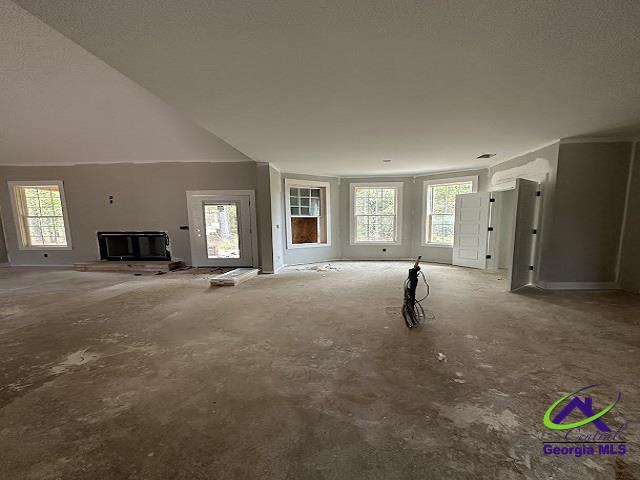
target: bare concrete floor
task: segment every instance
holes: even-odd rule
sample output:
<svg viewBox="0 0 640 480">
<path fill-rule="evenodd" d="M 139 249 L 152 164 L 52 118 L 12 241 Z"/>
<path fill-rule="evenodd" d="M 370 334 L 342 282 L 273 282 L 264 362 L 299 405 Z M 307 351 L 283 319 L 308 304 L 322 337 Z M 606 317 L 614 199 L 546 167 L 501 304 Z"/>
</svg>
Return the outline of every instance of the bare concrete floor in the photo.
<svg viewBox="0 0 640 480">
<path fill-rule="evenodd" d="M 333 263 L 339 270 L 316 271 L 297 266 L 275 276 L 261 276 L 238 287 L 209 289 L 202 275 L 175 273 L 157 276 L 34 269 L 0 269 L 0 479 L 472 479 L 551 478 L 627 479 L 640 477 L 639 385 L 640 298 L 619 293 L 506 293 L 498 275 L 446 266 L 425 266 L 432 288 L 426 308 L 436 317 L 421 331 L 407 331 L 400 316 L 401 286 L 409 266 L 404 263 Z M 605 419 L 612 426 L 629 421 L 625 436 L 629 452 L 623 456 L 550 457 L 542 455 L 542 440 L 562 440 L 561 434 L 547 430 L 541 422 L 545 410 L 564 393 L 591 384 L 600 384 L 607 403 L 618 389 L 623 400 Z"/>
</svg>

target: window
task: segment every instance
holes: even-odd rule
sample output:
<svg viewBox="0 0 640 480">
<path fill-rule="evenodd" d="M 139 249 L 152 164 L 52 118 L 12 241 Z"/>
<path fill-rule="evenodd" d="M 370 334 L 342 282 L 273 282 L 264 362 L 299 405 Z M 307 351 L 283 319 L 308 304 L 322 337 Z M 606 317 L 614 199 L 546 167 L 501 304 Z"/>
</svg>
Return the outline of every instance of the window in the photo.
<svg viewBox="0 0 640 480">
<path fill-rule="evenodd" d="M 425 182 L 425 208 L 426 216 L 424 224 L 424 244 L 432 244 L 449 246 L 453 245 L 454 235 L 455 211 L 455 204 L 456 196 L 460 194 L 471 193 L 477 191 L 477 177 L 466 177 L 456 179 L 432 181 Z"/>
<path fill-rule="evenodd" d="M 386 182 L 373 184 L 357 183 L 351 183 L 351 228 L 352 244 L 364 243 L 387 244 L 400 244 L 402 187 L 402 182 Z"/>
<path fill-rule="evenodd" d="M 9 182 L 17 230 L 21 249 L 56 248 L 70 248 L 70 242 L 62 182 L 58 181 L 50 182 Z"/>
<path fill-rule="evenodd" d="M 307 181 L 292 179 L 285 179 L 285 195 L 287 226 L 288 235 L 287 240 L 287 248 L 293 248 L 323 246 L 330 245 L 330 213 L 327 207 L 330 203 L 330 184 L 326 182 Z"/>
<path fill-rule="evenodd" d="M 311 187 L 292 187 L 290 190 L 290 208 L 292 216 L 301 217 L 311 217 L 316 218 L 320 217 L 321 188 Z"/>
</svg>

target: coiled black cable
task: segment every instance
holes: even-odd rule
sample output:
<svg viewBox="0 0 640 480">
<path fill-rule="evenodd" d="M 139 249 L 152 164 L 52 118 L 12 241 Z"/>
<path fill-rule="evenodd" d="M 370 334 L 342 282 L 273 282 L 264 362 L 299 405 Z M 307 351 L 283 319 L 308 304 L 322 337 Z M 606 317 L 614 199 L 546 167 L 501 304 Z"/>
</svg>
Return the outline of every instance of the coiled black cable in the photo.
<svg viewBox="0 0 640 480">
<path fill-rule="evenodd" d="M 411 291 L 410 283 L 411 277 L 407 278 L 404 283 L 404 300 L 402 308 L 402 314 L 405 320 L 407 327 L 411 329 L 420 326 L 425 318 L 425 314 L 424 309 L 421 304 L 429 295 L 430 291 L 430 287 L 423 272 L 420 269 L 417 273 L 418 277 L 421 276 L 426 289 L 425 295 L 421 298 L 419 300 L 415 299 L 415 291 Z"/>
</svg>

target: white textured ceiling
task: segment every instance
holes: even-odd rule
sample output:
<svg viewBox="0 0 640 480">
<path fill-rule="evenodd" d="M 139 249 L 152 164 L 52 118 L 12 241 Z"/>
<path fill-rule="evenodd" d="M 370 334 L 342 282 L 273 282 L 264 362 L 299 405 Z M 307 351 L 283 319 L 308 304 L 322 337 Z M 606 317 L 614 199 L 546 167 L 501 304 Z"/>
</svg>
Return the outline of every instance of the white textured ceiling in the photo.
<svg viewBox="0 0 640 480">
<path fill-rule="evenodd" d="M 201 0 L 16 0 L 24 8 L 257 161 L 269 161 L 286 171 L 348 175 L 438 171 L 483 166 L 560 138 L 619 128 L 640 122 L 640 2 L 636 0 L 599 1 L 515 0 L 363 1 L 347 0 L 223 1 Z M 485 151 L 499 154 L 489 161 L 474 158 Z"/>
<path fill-rule="evenodd" d="M 13 3 L 0 0 L 0 164 L 32 165 L 172 161 L 226 161 L 249 160 L 244 155 L 167 104 Z"/>
</svg>

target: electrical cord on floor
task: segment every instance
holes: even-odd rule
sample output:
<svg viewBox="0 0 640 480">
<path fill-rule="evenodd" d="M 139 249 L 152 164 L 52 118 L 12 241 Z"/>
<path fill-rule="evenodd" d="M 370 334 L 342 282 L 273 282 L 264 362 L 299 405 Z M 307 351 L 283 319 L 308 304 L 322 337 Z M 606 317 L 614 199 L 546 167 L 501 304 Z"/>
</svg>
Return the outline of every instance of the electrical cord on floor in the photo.
<svg viewBox="0 0 640 480">
<path fill-rule="evenodd" d="M 421 325 L 426 316 L 423 306 L 420 304 L 430 295 L 430 287 L 423 272 L 419 270 L 415 273 L 418 279 L 421 277 L 427 291 L 421 299 L 415 299 L 415 289 L 417 286 L 417 281 L 412 292 L 411 283 L 411 275 L 404 281 L 404 301 L 402 309 L 402 313 L 408 328 L 415 328 Z M 432 320 L 435 318 L 431 313 L 428 319 Z"/>
</svg>

